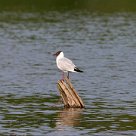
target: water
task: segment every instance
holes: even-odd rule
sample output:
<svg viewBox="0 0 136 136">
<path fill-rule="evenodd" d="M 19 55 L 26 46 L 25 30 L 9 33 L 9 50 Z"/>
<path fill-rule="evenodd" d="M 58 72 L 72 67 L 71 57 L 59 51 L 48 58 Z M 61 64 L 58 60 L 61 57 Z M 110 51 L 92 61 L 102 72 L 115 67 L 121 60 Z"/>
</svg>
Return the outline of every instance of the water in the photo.
<svg viewBox="0 0 136 136">
<path fill-rule="evenodd" d="M 50 11 L 42 13 L 38 12 L 11 12 L 5 11 L 0 14 L 1 21 L 0 22 L 0 98 L 0 135 L 45 135 L 52 136 L 56 135 L 75 136 L 83 135 L 104 136 L 110 136 L 114 135 L 123 136 L 136 136 L 136 111 L 135 107 L 136 103 L 136 38 L 136 14 L 132 12 L 127 13 L 123 12 L 111 13 L 101 13 L 82 11 L 70 11 L 64 12 Z M 78 74 L 74 73 L 70 75 L 72 83 L 83 100 L 86 107 L 85 109 L 64 109 L 60 99 L 56 83 L 61 77 L 61 72 L 56 68 L 55 58 L 51 55 L 58 50 L 64 51 L 66 57 L 72 59 L 77 66 L 84 71 L 84 73 Z"/>
</svg>

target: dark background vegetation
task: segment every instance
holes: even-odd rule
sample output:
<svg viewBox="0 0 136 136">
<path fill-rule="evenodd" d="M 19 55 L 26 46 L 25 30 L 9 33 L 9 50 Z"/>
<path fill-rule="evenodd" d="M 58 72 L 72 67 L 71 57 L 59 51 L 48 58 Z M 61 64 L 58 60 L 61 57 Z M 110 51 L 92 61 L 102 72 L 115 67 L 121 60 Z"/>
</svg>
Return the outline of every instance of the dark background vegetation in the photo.
<svg viewBox="0 0 136 136">
<path fill-rule="evenodd" d="M 1 12 L 3 10 L 23 11 L 34 11 L 38 10 L 42 11 L 51 10 L 85 10 L 105 12 L 114 12 L 114 11 L 118 12 L 127 11 L 132 11 L 130 12 L 136 11 L 136 0 L 0 0 L 0 8 Z"/>
</svg>

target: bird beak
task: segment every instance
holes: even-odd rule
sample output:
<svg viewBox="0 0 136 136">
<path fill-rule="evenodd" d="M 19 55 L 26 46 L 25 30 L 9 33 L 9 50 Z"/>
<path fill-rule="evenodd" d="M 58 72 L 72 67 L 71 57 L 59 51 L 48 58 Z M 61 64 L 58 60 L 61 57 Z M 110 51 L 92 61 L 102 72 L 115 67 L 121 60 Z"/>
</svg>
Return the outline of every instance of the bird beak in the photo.
<svg viewBox="0 0 136 136">
<path fill-rule="evenodd" d="M 56 52 L 55 54 L 52 55 L 55 56 L 56 56 Z"/>
</svg>

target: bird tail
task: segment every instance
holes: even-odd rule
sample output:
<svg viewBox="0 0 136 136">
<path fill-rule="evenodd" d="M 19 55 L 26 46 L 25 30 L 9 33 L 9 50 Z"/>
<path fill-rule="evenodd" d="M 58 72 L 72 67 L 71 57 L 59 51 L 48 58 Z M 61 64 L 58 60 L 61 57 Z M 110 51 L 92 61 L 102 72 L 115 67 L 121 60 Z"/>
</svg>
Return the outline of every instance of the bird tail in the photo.
<svg viewBox="0 0 136 136">
<path fill-rule="evenodd" d="M 74 71 L 79 72 L 83 72 L 83 71 L 76 67 L 75 66 Z"/>
</svg>

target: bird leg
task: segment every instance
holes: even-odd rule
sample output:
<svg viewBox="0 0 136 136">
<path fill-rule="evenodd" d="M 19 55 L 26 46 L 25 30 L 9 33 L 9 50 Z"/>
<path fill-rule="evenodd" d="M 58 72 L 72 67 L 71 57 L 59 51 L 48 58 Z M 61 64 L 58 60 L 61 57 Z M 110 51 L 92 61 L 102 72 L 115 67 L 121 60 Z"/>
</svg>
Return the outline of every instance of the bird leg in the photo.
<svg viewBox="0 0 136 136">
<path fill-rule="evenodd" d="M 64 82 L 64 72 L 62 72 L 62 79 Z"/>
<path fill-rule="evenodd" d="M 67 76 L 69 80 L 69 70 L 68 72 L 68 76 Z"/>
<path fill-rule="evenodd" d="M 65 72 L 62 72 L 62 81 L 64 81 L 65 76 Z M 69 80 L 69 77 L 70 73 L 68 72 L 67 77 Z"/>
</svg>

